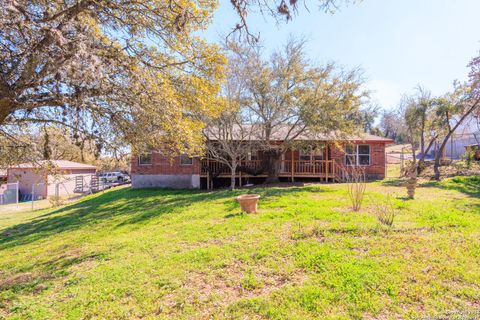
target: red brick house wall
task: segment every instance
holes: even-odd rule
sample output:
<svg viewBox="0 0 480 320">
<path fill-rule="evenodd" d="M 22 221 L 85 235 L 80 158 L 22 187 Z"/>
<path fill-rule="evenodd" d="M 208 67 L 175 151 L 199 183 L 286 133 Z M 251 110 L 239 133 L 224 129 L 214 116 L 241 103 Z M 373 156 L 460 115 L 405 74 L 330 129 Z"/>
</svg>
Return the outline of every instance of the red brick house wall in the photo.
<svg viewBox="0 0 480 320">
<path fill-rule="evenodd" d="M 197 157 L 192 159 L 192 164 L 182 164 L 179 156 L 171 158 L 172 157 L 166 157 L 157 152 L 151 152 L 151 164 L 140 164 L 138 156 L 134 155 L 131 160 L 131 171 L 132 185 L 134 188 L 155 187 L 182 188 L 200 188 L 200 161 Z"/>
<path fill-rule="evenodd" d="M 192 158 L 192 165 L 181 164 L 180 156 L 168 158 L 157 152 L 152 152 L 151 157 L 151 164 L 139 164 L 138 156 L 133 156 L 131 160 L 131 165 L 132 185 L 135 187 L 148 187 L 152 186 L 187 188 L 195 188 L 199 187 L 201 170 L 201 161 L 199 157 Z M 352 141 L 347 144 L 364 145 L 370 145 L 370 164 L 362 166 L 365 170 L 368 179 L 381 179 L 385 178 L 386 168 L 385 145 L 391 141 Z M 327 158 L 334 160 L 340 166 L 345 166 L 345 146 L 347 142 L 335 144 L 328 144 L 328 154 Z M 295 160 L 300 160 L 300 150 L 288 150 L 284 156 L 284 160 L 288 161 L 292 159 L 292 155 Z"/>
<path fill-rule="evenodd" d="M 366 176 L 370 179 L 384 179 L 386 174 L 386 165 L 385 146 L 385 142 L 375 142 L 371 141 L 369 142 L 356 142 L 353 144 L 360 145 L 370 145 L 370 165 L 361 166 L 365 169 Z M 338 145 L 332 145 L 330 153 L 332 160 L 335 160 L 338 165 L 345 165 L 345 153 L 344 151 L 345 143 Z"/>
<path fill-rule="evenodd" d="M 131 174 L 163 174 L 167 175 L 188 174 L 200 174 L 200 160 L 197 158 L 192 158 L 193 162 L 192 165 L 184 165 L 180 163 L 180 156 L 169 158 L 166 157 L 157 152 L 152 152 L 152 164 L 139 164 L 138 156 L 134 155 L 131 160 Z"/>
</svg>

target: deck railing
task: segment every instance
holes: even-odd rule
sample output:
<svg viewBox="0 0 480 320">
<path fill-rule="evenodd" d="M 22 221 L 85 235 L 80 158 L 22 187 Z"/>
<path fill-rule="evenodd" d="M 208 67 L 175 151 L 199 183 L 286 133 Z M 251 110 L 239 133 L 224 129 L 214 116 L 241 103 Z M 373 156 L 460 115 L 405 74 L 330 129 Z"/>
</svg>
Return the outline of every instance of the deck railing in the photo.
<svg viewBox="0 0 480 320">
<path fill-rule="evenodd" d="M 333 160 L 314 160 L 310 161 L 306 160 L 281 160 L 280 174 L 283 176 L 310 176 L 329 177 L 333 178 L 340 175 L 341 167 Z M 230 175 L 230 170 L 228 166 L 219 162 L 210 160 L 202 160 L 201 171 L 202 174 L 206 174 L 209 172 L 217 176 L 220 175 Z M 260 173 L 262 166 L 261 160 L 251 160 L 247 161 L 242 161 L 240 165 L 241 166 L 255 172 Z"/>
</svg>

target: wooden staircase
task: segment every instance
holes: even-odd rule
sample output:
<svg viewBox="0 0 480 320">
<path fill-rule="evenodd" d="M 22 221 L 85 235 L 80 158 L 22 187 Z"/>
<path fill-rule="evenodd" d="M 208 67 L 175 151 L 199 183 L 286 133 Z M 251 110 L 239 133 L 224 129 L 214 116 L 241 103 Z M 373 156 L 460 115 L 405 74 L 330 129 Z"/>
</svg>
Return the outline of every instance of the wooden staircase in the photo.
<svg viewBox="0 0 480 320">
<path fill-rule="evenodd" d="M 84 193 L 84 180 L 83 176 L 76 176 L 75 179 L 75 184 L 74 193 Z"/>
<path fill-rule="evenodd" d="M 90 188 L 91 192 L 96 192 L 100 191 L 99 186 L 99 181 L 98 176 L 94 175 L 91 176 Z"/>
<path fill-rule="evenodd" d="M 85 176 L 76 176 L 75 179 L 75 186 L 74 193 L 82 193 L 80 194 L 89 193 L 93 193 L 97 192 L 101 190 L 100 187 L 98 176 L 94 175 L 90 175 L 90 181 L 89 185 L 85 180 Z"/>
</svg>

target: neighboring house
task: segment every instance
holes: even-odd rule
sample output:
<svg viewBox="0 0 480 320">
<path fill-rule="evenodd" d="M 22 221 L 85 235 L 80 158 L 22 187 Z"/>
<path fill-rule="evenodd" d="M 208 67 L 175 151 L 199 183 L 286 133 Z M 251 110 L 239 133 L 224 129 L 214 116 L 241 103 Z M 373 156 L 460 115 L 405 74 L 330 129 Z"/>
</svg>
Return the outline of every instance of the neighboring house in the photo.
<svg viewBox="0 0 480 320">
<path fill-rule="evenodd" d="M 386 168 L 385 145 L 392 144 L 393 140 L 368 134 L 363 135 L 340 141 L 330 141 L 326 139 L 309 137 L 301 135 L 295 139 L 305 145 L 311 144 L 311 148 L 302 147 L 304 150 L 288 149 L 282 158 L 281 162 L 280 179 L 290 181 L 304 179 L 314 179 L 318 181 L 341 181 L 342 168 L 358 164 L 364 169 L 368 179 L 385 179 Z M 131 168 L 132 188 L 154 187 L 183 188 L 200 188 L 204 189 L 211 185 L 212 179 L 218 187 L 230 179 L 230 170 L 224 164 L 200 157 L 190 157 L 183 155 L 172 158 L 167 158 L 160 153 L 153 151 L 153 152 L 132 156 Z M 260 172 L 263 166 L 262 155 L 260 151 L 249 156 L 249 160 L 243 161 L 241 166 L 250 170 L 237 171 L 236 176 L 239 185 L 252 182 L 259 182 L 267 177 L 266 172 Z M 278 144 L 283 142 L 276 139 L 272 144 Z"/>
<path fill-rule="evenodd" d="M 8 168 L 8 183 L 13 183 L 18 182 L 20 195 L 26 195 L 31 196 L 33 191 L 35 198 L 46 198 L 53 195 L 60 195 L 58 196 L 73 194 L 75 189 L 76 177 L 81 177 L 89 182 L 91 177 L 96 174 L 96 167 L 91 165 L 62 160 L 47 160 L 34 163 L 26 163 L 13 167 Z"/>
</svg>

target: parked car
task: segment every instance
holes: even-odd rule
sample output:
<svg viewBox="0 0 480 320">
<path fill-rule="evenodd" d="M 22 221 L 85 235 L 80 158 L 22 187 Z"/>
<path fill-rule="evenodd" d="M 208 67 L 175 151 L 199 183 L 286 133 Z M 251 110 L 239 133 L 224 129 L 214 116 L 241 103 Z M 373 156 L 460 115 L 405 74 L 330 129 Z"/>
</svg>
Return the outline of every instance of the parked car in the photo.
<svg viewBox="0 0 480 320">
<path fill-rule="evenodd" d="M 130 182 L 130 177 L 128 174 L 121 172 L 106 172 L 99 174 L 99 179 L 105 183 Z"/>
</svg>

